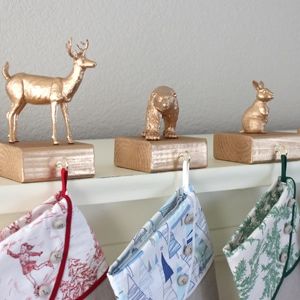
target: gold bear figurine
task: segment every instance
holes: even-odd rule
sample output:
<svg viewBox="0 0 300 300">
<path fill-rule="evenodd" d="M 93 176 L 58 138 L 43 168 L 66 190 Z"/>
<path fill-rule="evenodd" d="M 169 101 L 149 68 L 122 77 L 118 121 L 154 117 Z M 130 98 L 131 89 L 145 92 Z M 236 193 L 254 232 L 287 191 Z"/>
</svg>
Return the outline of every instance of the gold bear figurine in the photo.
<svg viewBox="0 0 300 300">
<path fill-rule="evenodd" d="M 11 102 L 11 108 L 7 115 L 9 126 L 9 143 L 17 142 L 17 122 L 19 115 L 27 104 L 42 105 L 51 105 L 52 130 L 52 136 L 53 144 L 58 144 L 56 127 L 57 111 L 57 107 L 60 106 L 62 111 L 67 131 L 67 137 L 68 143 L 72 144 L 73 142 L 70 126 L 68 107 L 82 80 L 86 69 L 95 67 L 96 63 L 86 57 L 86 52 L 89 46 L 88 40 L 85 42 L 81 42 L 81 46 L 77 44 L 78 50 L 76 51 L 72 50 L 72 41 L 71 39 L 66 43 L 67 52 L 73 60 L 73 68 L 70 74 L 66 77 L 51 77 L 32 75 L 24 73 L 19 73 L 12 75 L 9 74 L 9 66 L 7 62 L 1 70 L 6 81 L 6 90 Z"/>
<path fill-rule="evenodd" d="M 257 82 L 253 80 L 253 85 L 256 90 L 256 99 L 252 105 L 247 109 L 243 115 L 242 120 L 242 124 L 243 128 L 240 133 L 265 133 L 265 126 L 268 121 L 269 109 L 266 103 L 273 99 L 273 93 L 268 89 L 264 87 L 264 83 L 261 81 Z"/>
<path fill-rule="evenodd" d="M 148 103 L 146 114 L 146 124 L 144 132 L 141 134 L 148 140 L 160 140 L 160 126 L 161 116 L 164 121 L 164 127 L 163 136 L 167 138 L 174 139 L 179 137 L 176 134 L 176 125 L 178 118 L 179 112 L 179 108 L 176 94 L 174 90 L 169 87 L 165 86 L 161 86 L 152 91 Z"/>
</svg>

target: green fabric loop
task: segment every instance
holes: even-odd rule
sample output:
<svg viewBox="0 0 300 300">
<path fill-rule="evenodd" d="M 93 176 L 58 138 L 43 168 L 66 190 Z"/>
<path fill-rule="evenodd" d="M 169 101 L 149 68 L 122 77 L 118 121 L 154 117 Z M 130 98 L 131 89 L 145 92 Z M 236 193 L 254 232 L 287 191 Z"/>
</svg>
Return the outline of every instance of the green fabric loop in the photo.
<svg viewBox="0 0 300 300">
<path fill-rule="evenodd" d="M 285 183 L 286 183 L 286 179 L 287 179 L 286 175 L 287 165 L 287 156 L 285 155 L 281 155 L 281 181 Z"/>
</svg>

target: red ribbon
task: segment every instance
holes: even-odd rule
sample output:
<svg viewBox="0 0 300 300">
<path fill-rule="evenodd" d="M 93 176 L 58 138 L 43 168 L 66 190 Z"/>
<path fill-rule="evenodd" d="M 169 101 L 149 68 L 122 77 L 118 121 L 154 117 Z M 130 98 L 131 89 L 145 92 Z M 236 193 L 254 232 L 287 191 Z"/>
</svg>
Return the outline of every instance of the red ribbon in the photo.
<svg viewBox="0 0 300 300">
<path fill-rule="evenodd" d="M 69 171 L 65 168 L 62 168 L 61 171 L 61 179 L 62 187 L 60 192 L 55 196 L 57 201 L 61 200 L 66 195 L 67 189 L 68 172 Z"/>
</svg>

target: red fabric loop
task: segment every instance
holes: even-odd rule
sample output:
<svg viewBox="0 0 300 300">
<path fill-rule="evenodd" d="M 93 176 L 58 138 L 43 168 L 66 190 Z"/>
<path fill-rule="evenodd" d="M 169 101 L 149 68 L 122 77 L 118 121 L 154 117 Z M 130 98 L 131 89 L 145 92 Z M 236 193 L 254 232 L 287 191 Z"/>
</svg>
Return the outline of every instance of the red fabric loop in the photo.
<svg viewBox="0 0 300 300">
<path fill-rule="evenodd" d="M 67 189 L 68 172 L 68 170 L 64 168 L 62 168 L 61 171 L 61 179 L 62 187 L 60 192 L 56 194 L 56 197 L 55 195 L 57 201 L 59 201 L 66 195 Z"/>
<path fill-rule="evenodd" d="M 72 202 L 70 198 L 66 195 L 67 189 L 68 171 L 66 168 L 62 168 L 61 171 L 61 180 L 62 186 L 61 190 L 56 196 L 57 201 L 61 200 L 63 197 L 67 202 L 67 208 L 66 227 L 65 240 L 62 260 L 59 269 L 57 277 L 50 297 L 49 299 L 51 300 L 55 300 L 57 294 L 61 283 L 65 268 L 65 267 L 67 260 L 70 243 L 71 226 L 72 220 Z"/>
<path fill-rule="evenodd" d="M 50 296 L 49 300 L 55 300 L 62 280 L 65 269 L 65 268 L 67 261 L 70 243 L 71 234 L 72 214 L 73 213 L 72 202 L 69 196 L 65 195 L 64 198 L 66 200 L 67 204 L 66 228 L 64 247 L 62 259 L 59 268 L 52 292 Z"/>
<path fill-rule="evenodd" d="M 61 184 L 62 182 L 61 196 L 65 196 L 65 195 L 67 191 L 67 186 L 68 174 L 68 170 L 66 168 L 62 168 L 61 171 Z"/>
</svg>

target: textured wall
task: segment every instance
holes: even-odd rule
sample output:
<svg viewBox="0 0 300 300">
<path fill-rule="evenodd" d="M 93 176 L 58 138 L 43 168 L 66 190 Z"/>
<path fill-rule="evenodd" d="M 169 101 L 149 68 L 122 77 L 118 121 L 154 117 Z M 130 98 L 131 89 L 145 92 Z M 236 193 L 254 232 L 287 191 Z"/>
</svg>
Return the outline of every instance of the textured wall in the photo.
<svg viewBox="0 0 300 300">
<path fill-rule="evenodd" d="M 181 109 L 178 131 L 183 134 L 210 132 L 221 130 L 239 130 L 242 112 L 254 100 L 255 94 L 251 84 L 252 79 L 262 80 L 276 95 L 270 106 L 271 116 L 268 129 L 300 128 L 300 103 L 299 99 L 300 73 L 300 1 L 258 0 L 247 1 L 237 0 L 218 1 L 190 0 L 145 1 L 135 0 L 120 1 L 110 0 L 75 0 L 46 1 L 30 0 L 24 1 L 0 0 L 0 65 L 9 60 L 11 74 L 21 71 L 36 74 L 66 76 L 71 68 L 71 60 L 65 52 L 65 43 L 71 35 L 75 41 L 89 37 L 90 45 L 87 56 L 99 62 L 97 68 L 87 70 L 82 85 L 70 104 L 72 126 L 75 138 L 97 138 L 137 134 L 142 130 L 147 99 L 152 89 L 162 84 L 171 86 L 177 92 Z M 27 106 L 20 117 L 19 124 L 21 139 L 47 139 L 51 137 L 50 106 Z M 6 140 L 7 124 L 5 117 L 9 104 L 4 88 L 4 78 L 0 78 L 1 117 L 0 138 Z M 60 136 L 65 131 L 60 119 Z"/>
</svg>

